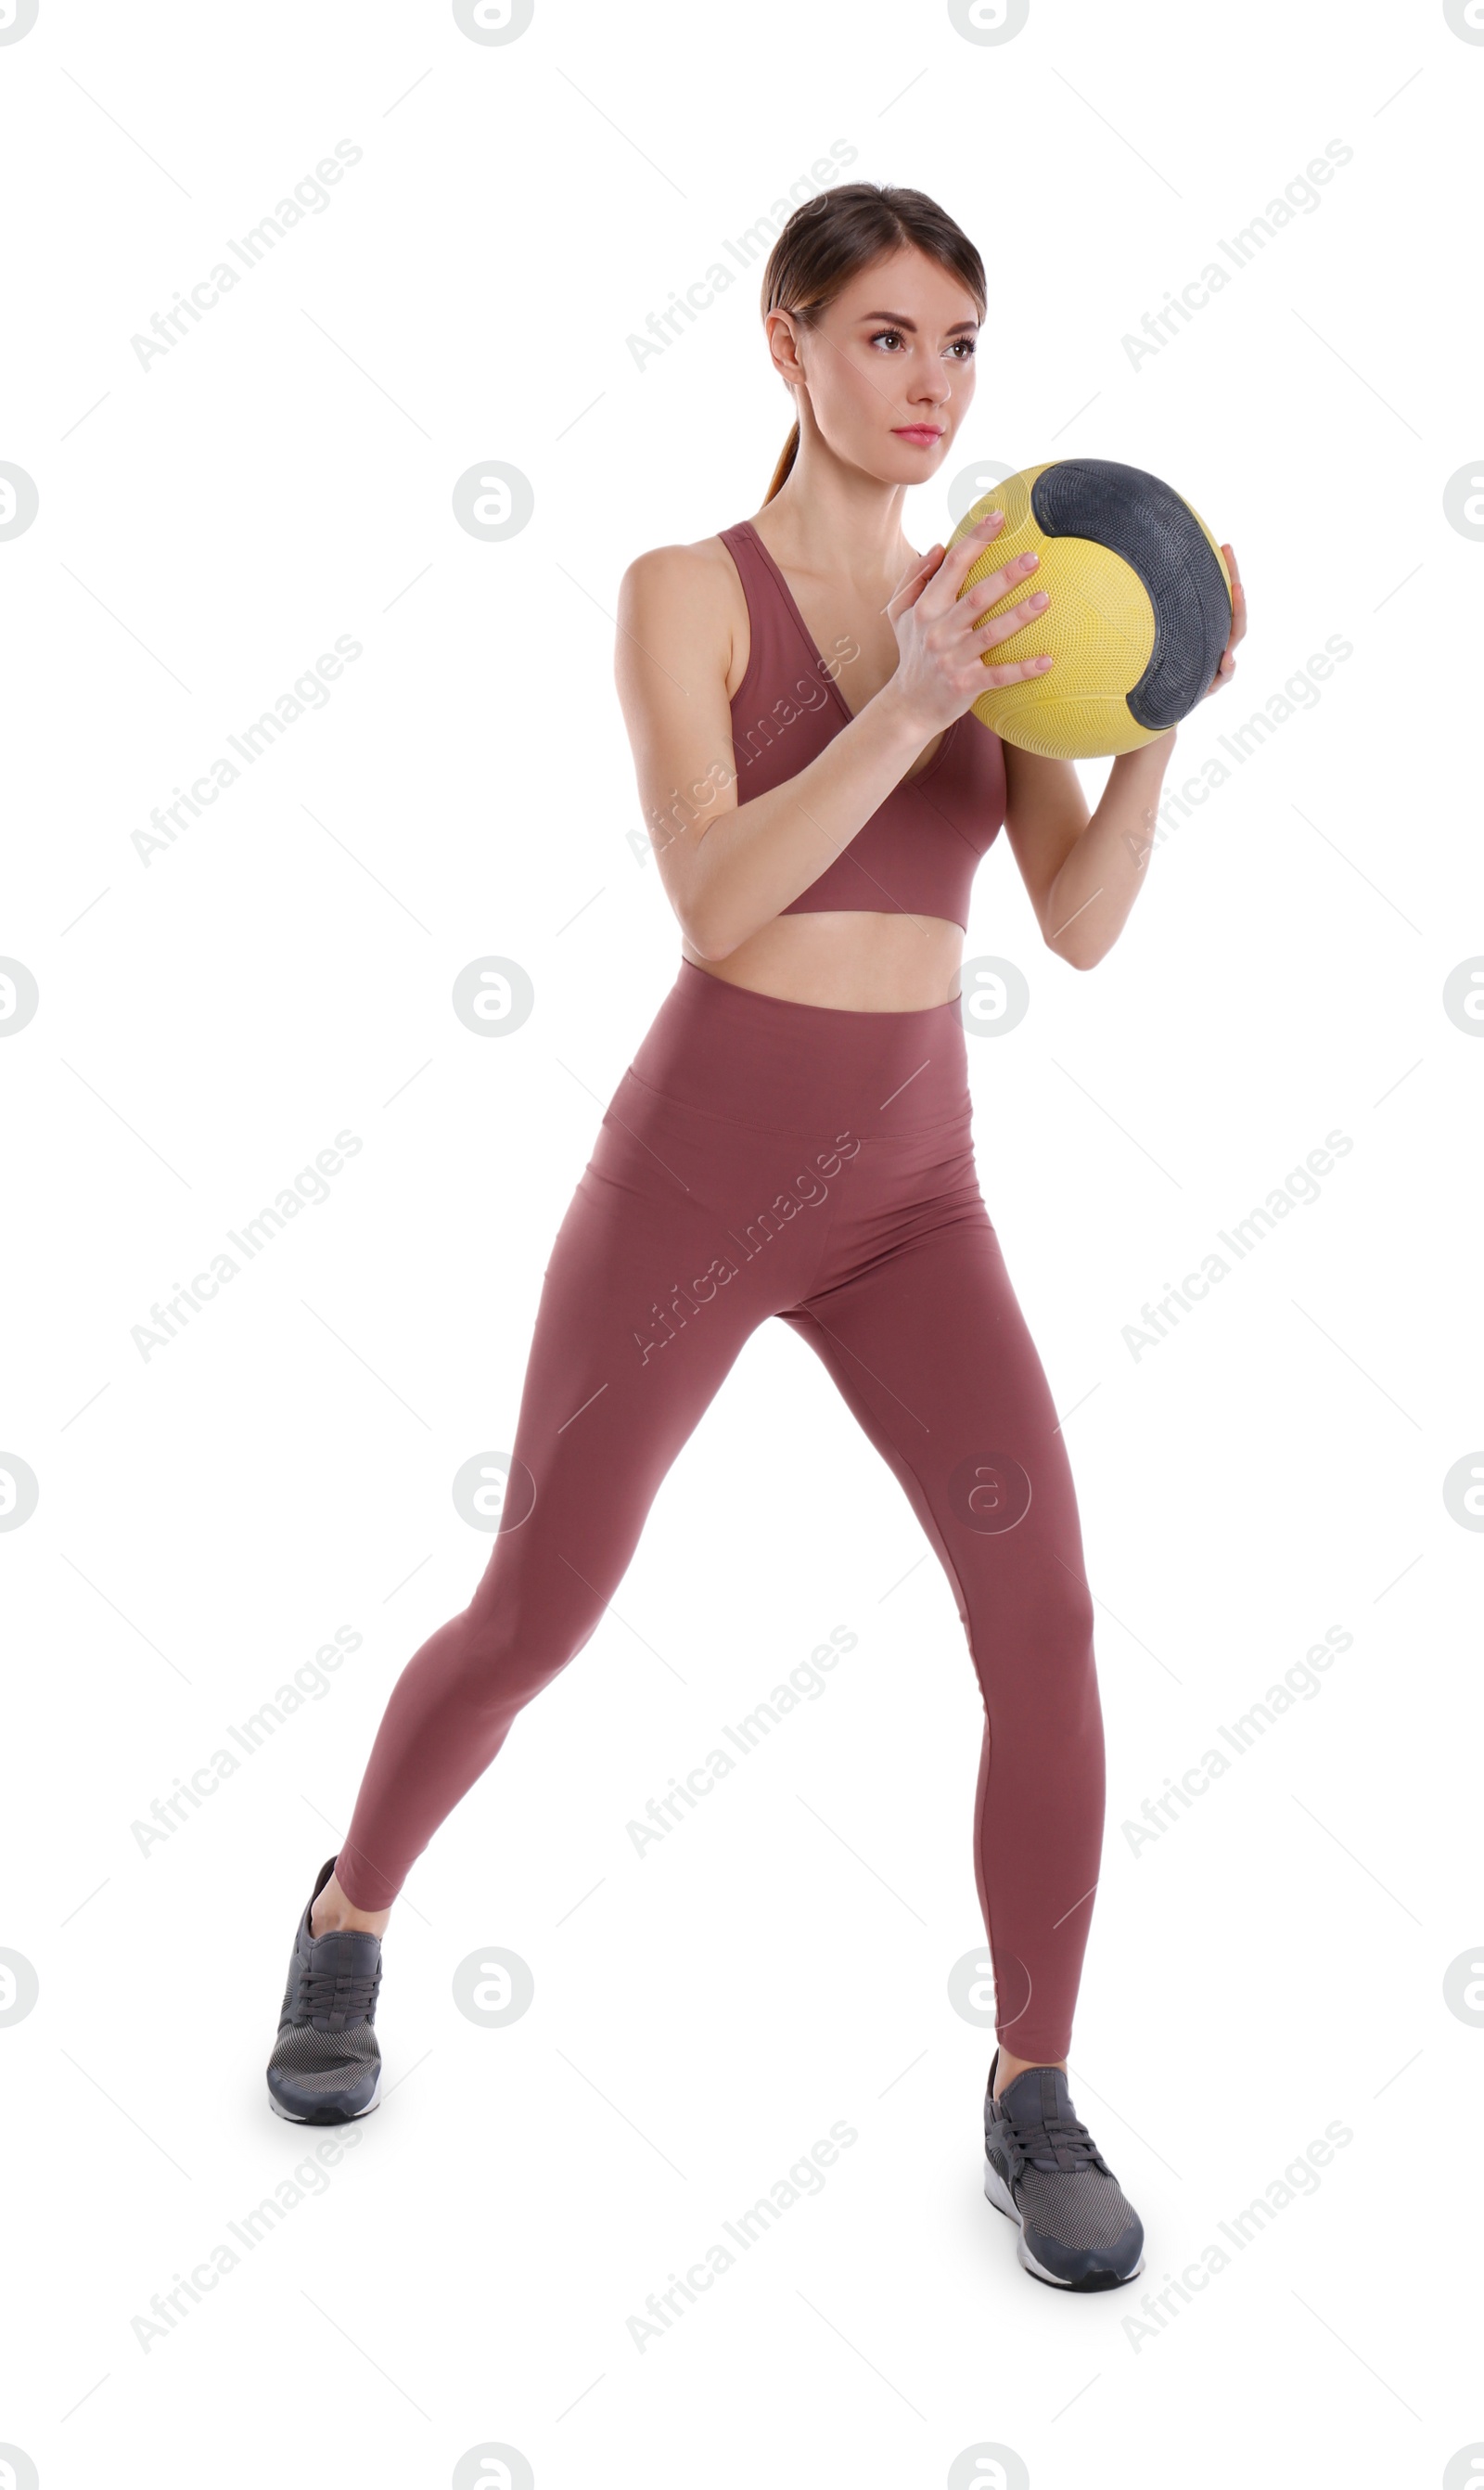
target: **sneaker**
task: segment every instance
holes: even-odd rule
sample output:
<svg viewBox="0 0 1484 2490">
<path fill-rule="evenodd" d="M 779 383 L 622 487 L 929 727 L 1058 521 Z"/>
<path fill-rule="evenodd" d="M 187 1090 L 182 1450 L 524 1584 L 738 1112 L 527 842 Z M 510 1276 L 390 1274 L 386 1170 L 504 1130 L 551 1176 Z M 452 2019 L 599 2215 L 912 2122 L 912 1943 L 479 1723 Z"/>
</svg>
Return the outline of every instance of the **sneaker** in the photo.
<svg viewBox="0 0 1484 2490">
<path fill-rule="evenodd" d="M 342 2124 L 374 2110 L 380 2099 L 381 2058 L 374 2021 L 382 1970 L 380 1938 L 368 1931 L 338 1930 L 314 1938 L 309 1930 L 312 1905 L 334 1870 L 335 1858 L 325 1862 L 299 1925 L 276 2040 L 266 2072 L 271 2107 L 280 2116 L 300 2123 Z"/>
<path fill-rule="evenodd" d="M 1007 2085 L 997 2100 L 993 2094 L 997 2051 L 985 2102 L 985 2193 L 993 2206 L 1020 2224 L 1017 2257 L 1025 2271 L 1045 2283 L 1081 2291 L 1111 2289 L 1135 2277 L 1143 2269 L 1144 2228 L 1086 2128 L 1073 2116 L 1066 2072 L 1050 2066 L 1028 2068 Z"/>
</svg>

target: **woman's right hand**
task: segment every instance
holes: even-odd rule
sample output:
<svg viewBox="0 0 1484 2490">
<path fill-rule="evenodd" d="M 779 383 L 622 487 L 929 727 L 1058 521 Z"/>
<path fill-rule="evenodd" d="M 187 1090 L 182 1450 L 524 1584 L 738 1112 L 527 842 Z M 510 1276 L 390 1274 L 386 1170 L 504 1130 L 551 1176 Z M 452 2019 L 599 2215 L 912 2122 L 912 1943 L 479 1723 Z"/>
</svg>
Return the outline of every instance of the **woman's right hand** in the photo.
<svg viewBox="0 0 1484 2490">
<path fill-rule="evenodd" d="M 1035 621 L 1050 602 L 1044 592 L 1035 591 L 987 623 L 979 619 L 1004 596 L 1033 582 L 1039 557 L 1033 552 L 1022 553 L 959 595 L 967 570 L 1004 526 L 1004 512 L 991 510 L 947 552 L 940 543 L 931 547 L 886 606 L 899 645 L 899 666 L 877 696 L 891 699 L 922 729 L 925 741 L 965 712 L 985 690 L 1045 674 L 1054 661 L 1046 654 L 998 666 L 984 663 L 982 653 Z"/>
</svg>

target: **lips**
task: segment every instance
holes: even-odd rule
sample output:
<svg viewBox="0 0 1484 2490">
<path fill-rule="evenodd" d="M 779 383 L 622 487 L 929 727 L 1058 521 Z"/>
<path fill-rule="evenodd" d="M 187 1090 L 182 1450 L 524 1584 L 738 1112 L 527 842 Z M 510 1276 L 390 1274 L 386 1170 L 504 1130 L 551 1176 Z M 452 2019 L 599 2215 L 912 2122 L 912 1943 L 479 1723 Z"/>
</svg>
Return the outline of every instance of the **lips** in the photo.
<svg viewBox="0 0 1484 2490">
<path fill-rule="evenodd" d="M 923 446 L 928 446 L 942 438 L 942 428 L 919 425 L 894 428 L 896 436 Z"/>
</svg>

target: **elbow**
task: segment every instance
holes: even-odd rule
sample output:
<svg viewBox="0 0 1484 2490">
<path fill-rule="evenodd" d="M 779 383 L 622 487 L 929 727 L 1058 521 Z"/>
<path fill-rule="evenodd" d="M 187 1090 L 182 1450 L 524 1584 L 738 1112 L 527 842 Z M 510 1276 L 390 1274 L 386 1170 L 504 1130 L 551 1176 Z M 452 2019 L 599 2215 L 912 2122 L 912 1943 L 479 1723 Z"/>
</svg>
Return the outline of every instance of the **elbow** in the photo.
<svg viewBox="0 0 1484 2490">
<path fill-rule="evenodd" d="M 687 870 L 666 877 L 668 896 L 684 941 L 699 959 L 709 963 L 725 960 L 742 939 L 728 919 L 723 891 L 716 886 L 717 877 L 703 870 L 699 854 L 686 859 Z"/>
<path fill-rule="evenodd" d="M 708 962 L 723 962 L 737 946 L 736 938 L 729 932 L 719 927 L 709 912 L 701 908 L 685 911 L 681 918 L 681 930 L 686 941 L 701 960 Z"/>
<path fill-rule="evenodd" d="M 684 937 L 700 958 L 708 962 L 726 961 L 758 927 L 757 922 L 740 922 L 735 905 L 728 905 L 725 888 L 707 887 L 704 882 L 689 892 L 678 912 Z"/>
<path fill-rule="evenodd" d="M 1086 971 L 1097 966 L 1105 955 L 1105 951 L 1085 943 L 1079 944 L 1073 941 L 1062 943 L 1047 939 L 1046 946 L 1067 965 L 1075 970 Z"/>
</svg>

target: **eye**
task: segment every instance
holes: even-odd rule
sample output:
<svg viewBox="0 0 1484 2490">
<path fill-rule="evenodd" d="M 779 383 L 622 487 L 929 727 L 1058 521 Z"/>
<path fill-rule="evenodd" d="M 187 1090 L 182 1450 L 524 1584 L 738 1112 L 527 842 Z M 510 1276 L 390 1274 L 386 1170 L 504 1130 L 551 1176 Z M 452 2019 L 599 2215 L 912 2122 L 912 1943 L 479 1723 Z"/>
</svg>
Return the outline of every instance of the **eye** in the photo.
<svg viewBox="0 0 1484 2490">
<path fill-rule="evenodd" d="M 891 329 L 873 333 L 870 341 L 873 345 L 879 345 L 889 338 L 901 342 L 902 333 L 899 330 Z"/>
<path fill-rule="evenodd" d="M 975 358 L 977 341 L 969 339 L 958 339 L 954 342 L 954 352 L 958 359 L 966 362 Z M 959 348 L 963 350 L 959 355 Z"/>
</svg>

